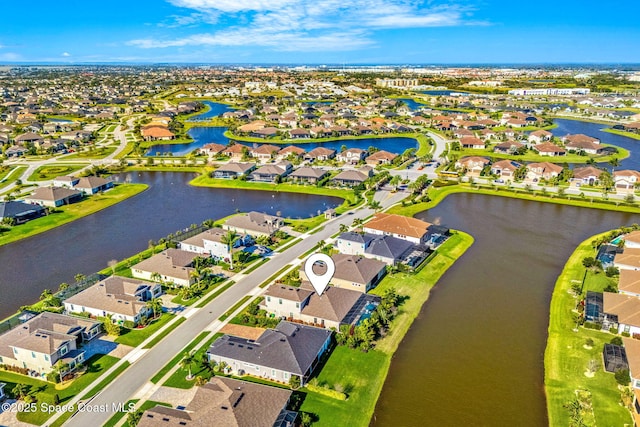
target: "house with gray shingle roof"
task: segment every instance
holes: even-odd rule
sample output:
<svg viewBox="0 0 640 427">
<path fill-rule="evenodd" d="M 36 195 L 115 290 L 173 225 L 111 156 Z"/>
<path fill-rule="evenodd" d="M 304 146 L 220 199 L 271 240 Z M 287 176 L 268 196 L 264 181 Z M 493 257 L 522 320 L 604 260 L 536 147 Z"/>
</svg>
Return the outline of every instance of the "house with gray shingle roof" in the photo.
<svg viewBox="0 0 640 427">
<path fill-rule="evenodd" d="M 299 182 L 316 183 L 322 179 L 327 176 L 328 172 L 324 170 L 319 168 L 309 167 L 301 167 L 293 172 L 288 176 L 295 182 Z"/>
<path fill-rule="evenodd" d="M 370 233 L 345 232 L 338 237 L 336 242 L 336 246 L 340 253 L 352 255 L 362 255 L 366 257 L 376 259 L 389 265 L 393 265 L 403 260 L 414 248 L 414 243 L 388 235 L 377 235 Z"/>
<path fill-rule="evenodd" d="M 247 426 L 256 427 L 290 427 L 296 425 L 297 413 L 286 409 L 292 392 L 288 390 L 224 377 L 213 377 L 209 382 L 197 388 L 190 402 L 185 402 L 184 409 L 175 409 L 159 405 L 144 412 L 138 425 L 140 427 L 174 426 L 211 427 Z"/>
<path fill-rule="evenodd" d="M 8 201 L 6 202 L 0 202 L 0 221 L 7 219 L 14 219 L 18 225 L 19 224 L 39 217 L 45 215 L 45 210 L 41 206 L 37 204 L 25 203 L 21 201 Z"/>
<path fill-rule="evenodd" d="M 82 192 L 88 194 L 92 195 L 102 191 L 105 191 L 113 187 L 113 182 L 100 177 L 94 176 L 80 178 L 73 188 Z"/>
<path fill-rule="evenodd" d="M 238 233 L 245 234 L 255 237 L 263 235 L 266 236 L 270 236 L 281 228 L 284 224 L 283 218 L 258 212 L 253 211 L 246 214 L 242 214 L 236 215 L 226 220 L 222 227 L 224 230 L 232 230 Z"/>
<path fill-rule="evenodd" d="M 195 270 L 191 266 L 198 254 L 178 249 L 174 249 L 170 248 L 143 261 L 131 267 L 133 277 L 154 282 L 154 277 L 157 273 L 161 281 L 172 283 L 178 286 L 189 286 L 194 283 L 196 279 L 193 275 Z"/>
<path fill-rule="evenodd" d="M 211 346 L 207 352 L 209 359 L 217 363 L 226 362 L 229 372 L 238 375 L 250 375 L 284 383 L 288 383 L 293 375 L 299 376 L 302 385 L 306 384 L 310 376 L 317 366 L 324 353 L 329 349 L 332 332 L 328 330 L 289 322 L 281 321 L 275 329 L 267 329 L 256 341 L 252 340 L 225 335 L 216 340 Z"/>
<path fill-rule="evenodd" d="M 247 175 L 253 171 L 257 166 L 253 163 L 244 163 L 230 162 L 226 164 L 221 166 L 214 171 L 214 178 L 223 178 L 228 179 L 237 178 L 244 175 Z"/>
</svg>

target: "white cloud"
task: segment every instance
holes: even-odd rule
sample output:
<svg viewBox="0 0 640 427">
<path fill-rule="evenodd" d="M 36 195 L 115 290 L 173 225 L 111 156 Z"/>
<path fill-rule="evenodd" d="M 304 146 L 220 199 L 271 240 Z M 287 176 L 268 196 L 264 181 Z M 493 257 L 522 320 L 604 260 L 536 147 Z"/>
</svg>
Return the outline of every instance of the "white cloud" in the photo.
<svg viewBox="0 0 640 427">
<path fill-rule="evenodd" d="M 64 57 L 70 57 L 71 55 L 71 54 L 67 52 L 63 52 L 62 55 Z"/>
<path fill-rule="evenodd" d="M 13 62 L 22 60 L 22 56 L 20 54 L 13 52 L 8 52 L 0 54 L 0 61 L 8 61 Z"/>
<path fill-rule="evenodd" d="M 253 45 L 269 47 L 275 50 L 293 51 L 298 50 L 321 50 L 325 51 L 352 50 L 376 44 L 373 37 L 376 31 L 382 29 L 439 27 L 483 24 L 470 22 L 470 8 L 451 4 L 436 4 L 430 0 L 233 0 L 168 0 L 171 4 L 196 11 L 189 15 L 179 16 L 173 14 L 171 24 L 158 24 L 165 27 L 215 25 L 217 30 L 191 35 L 164 39 L 150 38 L 132 40 L 127 43 L 144 49 L 189 46 L 234 46 Z M 242 23 L 223 28 L 219 23 L 223 18 Z"/>
</svg>

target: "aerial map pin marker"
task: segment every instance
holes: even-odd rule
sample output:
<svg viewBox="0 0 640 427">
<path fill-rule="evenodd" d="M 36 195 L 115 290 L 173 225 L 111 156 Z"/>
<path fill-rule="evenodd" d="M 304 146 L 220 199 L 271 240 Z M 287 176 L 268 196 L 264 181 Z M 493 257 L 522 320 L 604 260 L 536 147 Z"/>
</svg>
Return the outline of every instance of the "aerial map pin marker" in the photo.
<svg viewBox="0 0 640 427">
<path fill-rule="evenodd" d="M 318 295 L 322 295 L 322 294 L 328 285 L 335 272 L 335 265 L 331 257 L 322 253 L 317 253 L 312 255 L 306 260 L 305 267 L 305 273 Z M 326 273 L 319 275 L 313 271 L 313 266 L 316 262 L 320 262 L 326 264 Z"/>
</svg>

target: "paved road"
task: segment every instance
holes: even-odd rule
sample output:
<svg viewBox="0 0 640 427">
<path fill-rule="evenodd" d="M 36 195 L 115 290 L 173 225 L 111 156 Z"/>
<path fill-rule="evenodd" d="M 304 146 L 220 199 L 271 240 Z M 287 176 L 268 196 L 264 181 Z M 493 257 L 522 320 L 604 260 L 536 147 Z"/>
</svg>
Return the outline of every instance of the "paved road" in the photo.
<svg viewBox="0 0 640 427">
<path fill-rule="evenodd" d="M 290 249 L 276 255 L 268 262 L 240 280 L 206 306 L 193 312 L 186 321 L 138 359 L 118 378 L 110 384 L 91 401 L 91 405 L 106 405 L 110 408 L 112 403 L 125 402 L 131 398 L 148 383 L 153 376 L 201 332 L 206 329 L 238 301 L 268 278 L 293 261 L 301 254 L 311 249 L 321 240 L 325 240 L 338 232 L 341 224 L 351 225 L 355 218 L 363 219 L 373 213 L 372 209 L 362 208 L 351 214 L 345 214 L 326 223 L 323 230 L 307 237 Z M 114 414 L 110 412 L 79 412 L 64 425 L 72 427 L 81 427 L 102 425 Z M 377 193 L 375 197 L 385 208 L 401 201 L 405 194 L 382 191 Z"/>
<path fill-rule="evenodd" d="M 444 160 L 442 156 L 447 149 L 447 144 L 449 141 L 445 139 L 440 135 L 433 132 L 427 132 L 427 135 L 433 140 L 435 144 L 435 148 L 433 154 L 433 160 L 436 160 L 440 162 Z"/>
</svg>

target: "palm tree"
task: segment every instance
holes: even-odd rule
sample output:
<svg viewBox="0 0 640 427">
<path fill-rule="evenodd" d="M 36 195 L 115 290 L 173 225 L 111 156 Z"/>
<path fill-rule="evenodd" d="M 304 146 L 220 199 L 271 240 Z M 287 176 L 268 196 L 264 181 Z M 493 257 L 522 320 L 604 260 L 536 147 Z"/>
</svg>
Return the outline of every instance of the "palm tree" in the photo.
<svg viewBox="0 0 640 427">
<path fill-rule="evenodd" d="M 364 222 L 363 221 L 361 218 L 357 218 L 353 220 L 352 227 L 356 228 L 362 226 Z"/>
<path fill-rule="evenodd" d="M 152 310 L 153 314 L 153 318 L 157 317 L 156 316 L 156 313 L 162 311 L 163 306 L 163 302 L 162 299 L 158 298 L 153 298 L 149 300 L 148 300 L 145 305 L 146 307 Z"/>
<path fill-rule="evenodd" d="M 151 274 L 150 279 L 155 282 L 161 282 L 161 275 L 157 272 L 155 272 Z"/>
<path fill-rule="evenodd" d="M 200 364 L 204 370 L 211 373 L 214 371 L 215 367 L 217 364 L 216 362 L 209 359 L 208 355 L 205 352 L 201 357 Z"/>
<path fill-rule="evenodd" d="M 194 357 L 193 353 L 185 353 L 183 358 L 180 362 L 180 366 L 184 369 L 188 369 L 188 375 L 186 379 L 191 380 L 193 377 L 191 369 L 194 362 Z"/>
<path fill-rule="evenodd" d="M 398 185 L 401 183 L 402 179 L 399 175 L 394 175 L 389 182 L 390 185 L 394 186 L 395 191 L 396 190 L 398 189 Z"/>
<path fill-rule="evenodd" d="M 41 294 L 39 299 L 42 301 L 50 299 L 53 295 L 52 291 L 48 289 L 45 289 Z"/>
<path fill-rule="evenodd" d="M 370 202 L 369 205 L 370 208 L 375 210 L 376 211 L 380 210 L 382 207 L 381 203 L 378 201 L 374 200 Z"/>
<path fill-rule="evenodd" d="M 30 387 L 25 384 L 19 383 L 18 382 L 12 390 L 12 393 L 18 397 L 18 399 L 21 399 L 26 396 L 29 388 Z"/>
<path fill-rule="evenodd" d="M 346 224 L 340 224 L 339 232 L 340 231 L 342 233 L 347 232 L 349 228 L 348 227 Z"/>
<path fill-rule="evenodd" d="M 230 269 L 233 270 L 233 247 L 235 243 L 239 237 L 238 233 L 232 230 L 229 230 L 222 236 L 221 241 L 222 243 L 227 245 L 227 248 L 229 253 L 230 265 Z"/>
<path fill-rule="evenodd" d="M 76 282 L 81 282 L 87 277 L 84 274 L 80 273 L 79 273 L 75 275 L 74 278 Z"/>
</svg>

